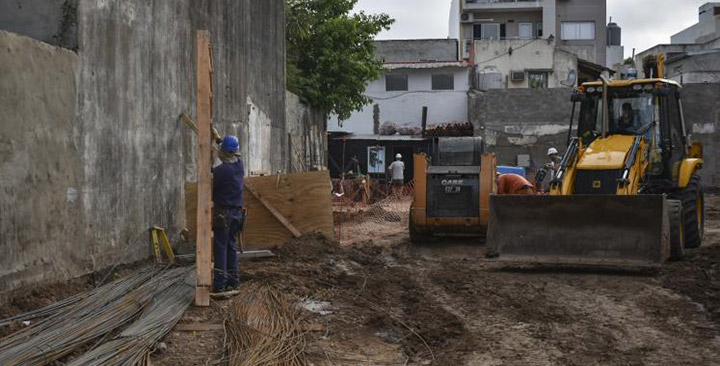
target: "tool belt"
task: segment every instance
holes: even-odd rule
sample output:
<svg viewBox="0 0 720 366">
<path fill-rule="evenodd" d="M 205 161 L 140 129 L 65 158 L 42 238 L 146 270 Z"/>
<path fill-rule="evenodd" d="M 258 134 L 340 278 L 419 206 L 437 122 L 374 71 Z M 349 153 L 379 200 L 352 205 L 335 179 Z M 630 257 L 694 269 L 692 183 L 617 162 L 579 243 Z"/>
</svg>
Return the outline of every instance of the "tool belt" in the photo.
<svg viewBox="0 0 720 366">
<path fill-rule="evenodd" d="M 246 223 L 246 209 L 239 207 L 218 206 L 213 207 L 212 224 L 213 230 L 220 230 L 227 229 L 232 227 L 237 229 L 238 232 L 243 231 Z"/>
</svg>

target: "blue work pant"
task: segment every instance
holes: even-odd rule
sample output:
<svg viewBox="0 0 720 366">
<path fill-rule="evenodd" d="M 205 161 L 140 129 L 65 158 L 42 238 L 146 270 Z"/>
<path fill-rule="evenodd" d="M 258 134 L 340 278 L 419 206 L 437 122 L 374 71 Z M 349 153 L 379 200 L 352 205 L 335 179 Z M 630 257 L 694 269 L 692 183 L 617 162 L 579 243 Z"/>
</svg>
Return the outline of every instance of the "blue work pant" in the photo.
<svg viewBox="0 0 720 366">
<path fill-rule="evenodd" d="M 241 229 L 242 225 L 242 210 L 238 208 L 230 208 L 223 211 L 224 223 L 214 223 L 214 244 L 213 242 L 214 265 L 213 292 L 219 292 L 224 291 L 227 286 L 236 287 L 239 283 L 239 277 L 237 247 L 237 236 Z"/>
</svg>

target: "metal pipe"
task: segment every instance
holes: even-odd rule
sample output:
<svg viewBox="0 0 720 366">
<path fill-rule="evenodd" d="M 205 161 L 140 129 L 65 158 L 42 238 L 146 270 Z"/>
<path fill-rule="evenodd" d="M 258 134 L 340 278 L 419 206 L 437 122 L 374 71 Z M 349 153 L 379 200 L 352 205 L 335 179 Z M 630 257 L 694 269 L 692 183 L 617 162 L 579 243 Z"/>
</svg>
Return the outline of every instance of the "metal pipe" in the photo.
<svg viewBox="0 0 720 366">
<path fill-rule="evenodd" d="M 603 138 L 607 137 L 607 133 L 609 128 L 609 116 L 607 95 L 609 80 L 603 75 L 599 75 L 603 83 L 602 109 L 602 136 Z"/>
</svg>

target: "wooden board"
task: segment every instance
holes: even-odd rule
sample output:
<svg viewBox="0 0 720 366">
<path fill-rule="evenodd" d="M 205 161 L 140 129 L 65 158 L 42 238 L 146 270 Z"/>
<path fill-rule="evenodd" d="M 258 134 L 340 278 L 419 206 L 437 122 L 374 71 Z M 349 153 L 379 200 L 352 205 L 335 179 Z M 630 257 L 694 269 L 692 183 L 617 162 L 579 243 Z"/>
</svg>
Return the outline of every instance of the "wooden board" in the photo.
<svg viewBox="0 0 720 366">
<path fill-rule="evenodd" d="M 212 283 L 212 266 L 211 262 L 212 250 L 212 225 L 211 221 L 212 197 L 211 172 L 211 106 L 211 69 L 210 36 L 208 31 L 198 30 L 196 47 L 197 55 L 197 105 L 198 151 L 197 220 L 196 261 L 197 275 L 195 305 L 200 306 L 209 306 L 210 302 L 209 294 Z"/>
<path fill-rule="evenodd" d="M 330 237 L 334 236 L 331 195 L 331 181 L 328 171 L 314 171 L 276 176 L 252 177 L 246 178 L 246 186 L 250 186 L 256 191 L 298 230 L 302 234 L 319 231 Z M 248 211 L 248 219 L 244 239 L 245 249 L 266 249 L 278 246 L 293 238 L 293 234 L 258 200 L 246 189 L 244 193 L 245 206 Z"/>
<path fill-rule="evenodd" d="M 197 236 L 197 182 L 192 182 L 186 181 L 184 193 L 185 193 L 185 204 L 186 224 L 185 226 L 188 230 L 188 237 L 193 244 Z"/>
</svg>

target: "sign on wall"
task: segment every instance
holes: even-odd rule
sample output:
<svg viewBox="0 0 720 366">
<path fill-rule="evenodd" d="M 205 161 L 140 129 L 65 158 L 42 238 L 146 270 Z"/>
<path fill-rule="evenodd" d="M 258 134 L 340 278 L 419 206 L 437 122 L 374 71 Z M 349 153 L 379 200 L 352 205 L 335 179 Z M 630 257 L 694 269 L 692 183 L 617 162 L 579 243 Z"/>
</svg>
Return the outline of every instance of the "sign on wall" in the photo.
<svg viewBox="0 0 720 366">
<path fill-rule="evenodd" d="M 367 148 L 368 150 L 368 173 L 385 173 L 385 147 L 379 146 L 371 146 Z"/>
</svg>

